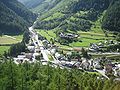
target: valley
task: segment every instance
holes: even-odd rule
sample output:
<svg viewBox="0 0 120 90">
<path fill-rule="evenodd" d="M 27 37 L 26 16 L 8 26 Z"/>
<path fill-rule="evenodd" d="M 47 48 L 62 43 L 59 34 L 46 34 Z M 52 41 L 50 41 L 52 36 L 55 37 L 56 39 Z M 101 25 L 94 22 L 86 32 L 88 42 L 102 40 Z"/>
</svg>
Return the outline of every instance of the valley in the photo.
<svg viewBox="0 0 120 90">
<path fill-rule="evenodd" d="M 120 25 L 120 13 L 119 8 L 120 0 L 7 0 L 1 0 L 0 3 L 0 57 L 0 90 L 119 90 L 120 86 Z"/>
<path fill-rule="evenodd" d="M 75 68 L 83 70 L 90 73 L 95 72 L 99 74 L 108 79 L 110 78 L 106 75 L 106 73 L 105 69 L 101 66 L 98 68 L 97 69 L 95 63 L 102 59 L 101 56 L 105 58 L 102 60 L 108 59 L 109 59 L 111 63 L 118 63 L 113 65 L 119 65 L 119 59 L 120 53 L 118 52 L 102 52 L 98 50 L 99 51 L 91 52 L 91 50 L 87 47 L 89 46 L 81 46 L 79 48 L 71 47 L 67 46 L 69 47 L 62 46 L 64 47 L 60 47 L 60 45 L 53 43 L 53 39 L 56 38 L 57 38 L 54 32 L 48 31 L 44 31 L 36 32 L 39 30 L 34 29 L 34 24 L 29 28 L 30 36 L 30 42 L 26 45 L 29 50 L 27 53 L 23 52 L 15 58 L 14 57 L 14 62 L 17 64 L 23 63 L 27 60 L 30 63 L 34 63 L 39 62 L 39 57 L 40 58 L 43 58 L 40 61 L 43 65 L 47 65 L 47 64 L 51 63 L 50 65 L 53 67 L 57 67 L 58 65 L 61 69 L 68 68 Z M 86 64 L 83 68 L 82 64 L 84 63 L 79 61 L 79 57 L 81 57 L 82 62 L 83 61 L 88 61 L 89 59 L 89 62 L 87 62 L 91 65 L 86 66 Z M 96 35 L 95 33 L 87 32 L 88 33 L 83 32 L 81 32 L 87 36 L 88 35 L 94 34 L 94 36 Z M 112 59 L 114 58 L 111 57 L 117 57 L 119 58 L 116 58 L 116 61 Z M 96 34 L 99 36 L 105 36 L 102 34 Z M 27 55 L 30 55 L 31 57 L 32 58 L 28 58 Z M 104 40 L 108 39 L 107 37 L 106 39 L 102 39 Z M 85 51 L 86 50 L 87 48 L 88 52 Z M 83 55 L 82 57 L 80 56 L 78 55 Z M 83 47 L 84 47 L 86 49 L 84 50 Z M 95 50 L 93 47 L 92 50 Z M 104 63 L 108 63 L 107 61 Z M 92 57 L 88 56 L 91 55 Z M 87 53 L 85 54 L 84 52 L 85 52 Z M 89 41 L 88 43 L 90 44 Z M 51 38 L 52 36 L 52 40 Z M 83 56 L 85 55 L 85 57 Z M 22 54 L 23 53 L 25 54 Z M 70 57 L 72 58 L 69 58 Z M 76 57 L 78 58 L 75 58 Z M 92 63 L 94 64 L 91 64 Z"/>
</svg>

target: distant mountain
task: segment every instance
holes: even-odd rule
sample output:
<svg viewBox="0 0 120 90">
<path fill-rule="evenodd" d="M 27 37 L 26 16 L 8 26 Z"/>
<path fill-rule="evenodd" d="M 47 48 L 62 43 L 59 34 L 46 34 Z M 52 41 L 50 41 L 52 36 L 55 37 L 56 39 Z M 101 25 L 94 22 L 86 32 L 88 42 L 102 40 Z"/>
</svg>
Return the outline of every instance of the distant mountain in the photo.
<svg viewBox="0 0 120 90">
<path fill-rule="evenodd" d="M 28 5 L 26 6 L 30 7 L 32 3 L 33 5 L 34 3 L 34 7 L 31 7 L 31 9 L 32 11 L 40 14 L 40 16 L 36 26 L 36 28 L 42 29 L 46 29 L 48 30 L 57 28 L 61 30 L 74 30 L 72 31 L 81 30 L 86 31 L 91 30 L 92 25 L 93 26 L 95 27 L 95 25 L 94 25 L 97 20 L 101 18 L 100 24 L 99 26 L 104 29 L 114 31 L 120 31 L 120 25 L 119 27 L 120 19 L 119 21 L 120 17 L 120 0 L 40 0 L 40 2 L 37 1 L 39 0 L 22 0 L 25 2 L 23 3 L 27 2 L 25 5 Z M 38 2 L 38 4 L 35 4 L 35 2 Z M 29 3 L 29 5 L 27 4 L 28 3 Z"/>
<path fill-rule="evenodd" d="M 23 33 L 26 29 L 27 31 L 27 27 L 31 25 L 36 18 L 36 14 L 34 14 L 26 8 L 25 7 L 25 6 L 20 3 L 16 0 L 0 0 L 0 33 L 9 34 L 18 34 Z"/>
<path fill-rule="evenodd" d="M 44 0 L 17 0 L 22 3 L 27 7 L 30 8 L 34 8 L 41 4 Z"/>
</svg>

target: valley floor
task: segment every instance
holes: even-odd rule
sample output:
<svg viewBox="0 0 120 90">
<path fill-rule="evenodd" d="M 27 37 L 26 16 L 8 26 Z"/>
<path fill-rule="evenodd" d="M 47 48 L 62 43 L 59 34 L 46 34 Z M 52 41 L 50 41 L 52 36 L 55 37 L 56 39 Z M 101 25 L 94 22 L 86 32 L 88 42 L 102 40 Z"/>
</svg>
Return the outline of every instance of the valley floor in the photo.
<svg viewBox="0 0 120 90">
<path fill-rule="evenodd" d="M 0 54 L 2 54 L 6 51 L 8 51 L 11 45 L 14 44 L 15 44 L 22 41 L 23 35 L 14 36 L 4 35 L 0 37 Z"/>
</svg>

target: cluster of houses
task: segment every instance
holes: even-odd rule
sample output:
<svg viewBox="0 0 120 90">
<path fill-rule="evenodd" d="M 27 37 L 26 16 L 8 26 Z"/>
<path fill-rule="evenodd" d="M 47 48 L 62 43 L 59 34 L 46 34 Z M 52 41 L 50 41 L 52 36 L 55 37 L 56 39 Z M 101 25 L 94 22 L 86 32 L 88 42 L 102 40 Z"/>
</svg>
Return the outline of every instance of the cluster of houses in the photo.
<svg viewBox="0 0 120 90">
<path fill-rule="evenodd" d="M 35 62 L 37 57 L 40 56 L 41 56 L 41 51 L 42 49 L 46 49 L 50 48 L 51 49 L 51 53 L 54 53 L 52 54 L 56 53 L 55 50 L 56 52 L 55 46 L 50 44 L 50 42 L 41 36 L 38 36 L 38 40 L 41 40 L 43 45 L 44 46 L 39 46 L 38 44 L 35 40 L 31 39 L 29 40 L 29 44 L 27 44 L 27 47 L 28 51 L 26 52 L 22 52 L 21 54 L 14 58 L 14 62 L 17 64 L 24 63 L 26 61 L 31 62 L 29 63 Z"/>
<path fill-rule="evenodd" d="M 25 63 L 23 62 L 27 61 L 31 63 L 35 61 L 35 58 L 41 54 L 41 51 L 39 47 L 35 47 L 34 43 L 30 40 L 28 45 L 27 46 L 28 51 L 26 52 L 21 52 L 21 54 L 19 54 L 16 58 L 15 56 L 14 61 L 16 64 Z"/>
<path fill-rule="evenodd" d="M 77 38 L 79 36 L 76 34 L 68 33 L 64 33 L 62 31 L 59 35 L 60 38 L 70 39 Z"/>
<path fill-rule="evenodd" d="M 83 70 L 92 71 L 99 70 L 103 71 L 106 75 L 110 75 L 108 74 L 120 77 L 120 63 L 114 63 L 110 60 L 106 58 L 99 58 L 93 59 L 79 58 L 81 59 L 77 58 L 71 59 L 72 60 L 68 63 L 66 63 L 70 60 L 69 59 L 62 55 L 58 53 L 57 54 L 56 52 L 55 57 L 62 62 L 63 61 L 65 62 L 61 63 L 61 65 L 72 68 L 75 68 L 73 67 L 78 68 Z"/>
<path fill-rule="evenodd" d="M 100 50 L 100 48 L 97 44 L 93 43 L 94 44 L 90 44 L 89 51 L 96 52 Z"/>
<path fill-rule="evenodd" d="M 103 70 L 104 71 L 106 75 L 112 75 L 120 77 L 120 63 L 116 63 L 110 62 L 112 61 L 106 58 L 104 60 L 103 58 L 99 58 L 92 60 L 94 59 L 88 60 L 83 58 L 81 63 L 80 66 L 82 69 L 87 70 L 92 70 L 96 69 L 99 70 Z"/>
<path fill-rule="evenodd" d="M 109 40 L 107 41 L 101 42 L 97 44 L 95 43 L 91 43 L 89 47 L 89 51 L 96 52 L 98 52 L 102 50 L 102 49 L 107 47 L 108 46 L 120 44 L 120 42 L 115 41 L 111 40 Z M 119 51 L 118 49 L 117 51 Z"/>
<path fill-rule="evenodd" d="M 69 59 L 69 58 L 63 55 L 58 52 L 57 51 L 56 45 L 54 48 L 54 45 L 50 44 L 50 42 L 49 41 L 45 39 L 40 36 L 40 38 L 38 35 L 38 40 L 39 38 L 42 42 L 43 46 L 38 46 L 37 48 L 37 42 L 33 41 L 35 40 L 30 39 L 29 44 L 27 46 L 28 52 L 23 52 L 15 58 L 14 59 L 15 63 L 19 64 L 20 63 L 24 63 L 26 61 L 31 62 L 29 63 L 35 62 L 36 58 L 36 57 L 41 55 L 41 48 L 39 47 L 42 47 L 42 49 L 47 49 L 49 50 L 50 48 L 50 53 L 53 55 L 56 60 L 57 62 L 57 60 L 62 62 L 63 61 L 65 62 L 60 64 L 63 66 L 74 67 L 75 67 L 85 70 L 92 70 L 96 69 L 101 70 L 105 70 L 106 75 L 107 74 L 111 73 L 117 76 L 120 76 L 120 64 L 115 64 L 111 62 L 111 61 L 107 59 L 99 58 L 92 60 L 94 59 L 78 58 L 78 57 L 73 59 L 72 58 L 70 62 Z M 60 33 L 59 37 L 64 38 L 71 39 L 76 38 L 79 36 L 74 34 L 68 33 Z M 99 51 L 100 49 L 101 48 L 105 46 L 101 43 L 97 44 L 91 44 L 89 50 L 94 51 Z M 113 43 L 112 40 L 111 43 Z"/>
<path fill-rule="evenodd" d="M 33 53 L 26 53 L 18 55 L 15 59 L 14 57 L 14 62 L 17 64 L 24 63 L 26 61 L 32 62 L 33 60 Z"/>
</svg>

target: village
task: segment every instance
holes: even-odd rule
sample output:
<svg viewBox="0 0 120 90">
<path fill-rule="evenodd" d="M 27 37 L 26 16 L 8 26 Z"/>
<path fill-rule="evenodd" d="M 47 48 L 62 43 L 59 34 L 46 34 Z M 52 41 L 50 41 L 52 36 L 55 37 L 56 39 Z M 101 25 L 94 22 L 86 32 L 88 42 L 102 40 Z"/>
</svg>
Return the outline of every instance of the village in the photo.
<svg viewBox="0 0 120 90">
<path fill-rule="evenodd" d="M 27 62 L 31 63 L 35 63 L 40 62 L 44 65 L 48 65 L 46 64 L 51 63 L 52 68 L 53 67 L 57 67 L 58 65 L 61 69 L 66 68 L 70 69 L 71 68 L 76 68 L 82 70 L 84 70 L 88 72 L 96 72 L 100 74 L 104 77 L 108 79 L 109 79 L 109 75 L 110 76 L 120 77 L 120 63 L 118 62 L 111 62 L 113 61 L 105 57 L 97 58 L 87 58 L 79 56 L 80 53 L 77 52 L 76 55 L 73 51 L 69 52 L 65 55 L 62 53 L 58 51 L 58 46 L 55 45 L 50 43 L 49 41 L 39 35 L 38 34 L 34 29 L 35 28 L 31 27 L 29 28 L 30 36 L 29 44 L 27 44 L 27 49 L 30 51 L 26 53 L 25 52 L 21 52 L 21 54 L 14 58 L 14 62 L 17 64 L 23 63 L 27 61 Z M 103 46 L 102 44 L 99 45 L 95 44 L 91 44 L 89 48 L 87 49 L 90 51 L 92 51 L 92 53 L 95 53 L 100 50 Z M 62 37 L 63 35 L 61 32 L 60 36 Z M 71 35 L 70 34 L 71 39 L 73 35 Z M 116 54 L 120 54 L 120 53 L 116 53 Z M 77 36 L 74 35 L 76 38 Z M 111 43 L 113 43 L 112 40 Z"/>
</svg>

